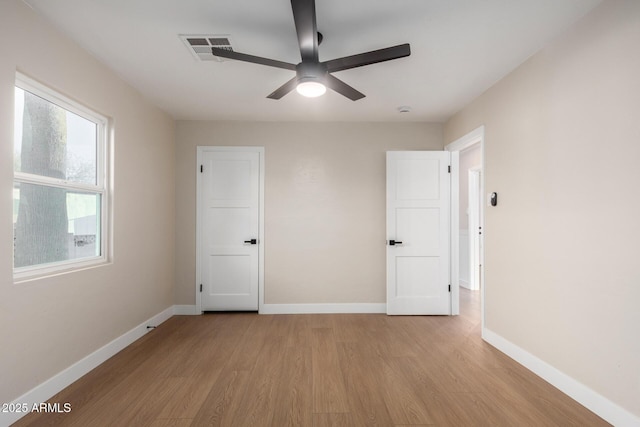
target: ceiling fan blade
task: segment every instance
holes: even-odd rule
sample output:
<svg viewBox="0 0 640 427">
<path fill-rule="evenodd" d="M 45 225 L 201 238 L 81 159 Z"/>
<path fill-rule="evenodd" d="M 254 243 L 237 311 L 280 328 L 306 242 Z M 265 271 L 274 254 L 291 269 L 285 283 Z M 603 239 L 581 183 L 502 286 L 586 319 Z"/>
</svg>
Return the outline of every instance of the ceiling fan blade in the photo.
<svg viewBox="0 0 640 427">
<path fill-rule="evenodd" d="M 358 100 L 365 97 L 365 95 L 345 83 L 339 79 L 329 74 L 328 74 L 325 82 L 327 87 L 333 90 L 354 101 Z"/>
<path fill-rule="evenodd" d="M 291 4 L 296 28 L 302 61 L 309 61 L 318 62 L 318 39 L 315 4 L 315 0 L 291 0 Z"/>
<path fill-rule="evenodd" d="M 326 65 L 328 72 L 335 72 L 390 60 L 409 56 L 411 54 L 410 45 L 408 43 L 404 44 L 359 54 L 345 57 L 323 62 L 324 65 Z"/>
<path fill-rule="evenodd" d="M 296 65 L 284 62 L 261 57 L 227 50 L 214 47 L 211 47 L 212 53 L 215 56 L 258 64 L 268 66 L 290 70 L 296 70 Z"/>
<path fill-rule="evenodd" d="M 297 76 L 288 81 L 269 95 L 268 94 L 267 98 L 276 100 L 281 99 L 285 95 L 297 87 Z"/>
</svg>

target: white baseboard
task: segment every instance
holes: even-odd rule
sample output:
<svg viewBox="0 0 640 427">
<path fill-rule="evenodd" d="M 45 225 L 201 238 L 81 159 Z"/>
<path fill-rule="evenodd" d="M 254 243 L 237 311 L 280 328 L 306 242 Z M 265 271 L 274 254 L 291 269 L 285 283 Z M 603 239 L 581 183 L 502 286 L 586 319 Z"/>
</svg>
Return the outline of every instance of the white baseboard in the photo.
<svg viewBox="0 0 640 427">
<path fill-rule="evenodd" d="M 260 310 L 260 314 L 316 314 L 357 313 L 386 313 L 386 303 L 330 303 L 326 304 L 263 304 Z"/>
<path fill-rule="evenodd" d="M 147 329 L 148 325 L 157 326 L 171 317 L 175 313 L 173 305 L 115 339 L 34 388 L 13 401 L 12 404 L 19 405 L 26 404 L 29 409 L 35 404 L 43 403 L 93 369 L 153 329 Z M 8 413 L 0 412 L 0 426 L 8 426 L 28 414 L 14 412 Z"/>
<path fill-rule="evenodd" d="M 625 427 L 640 426 L 640 418 L 628 411 L 564 373 L 492 331 L 486 328 L 481 332 L 484 340 L 548 382 L 614 426 Z"/>
<path fill-rule="evenodd" d="M 196 309 L 196 305 L 174 305 L 173 308 L 173 314 L 176 315 L 197 315 L 202 313 L 197 312 Z"/>
<path fill-rule="evenodd" d="M 460 278 L 459 283 L 460 286 L 465 288 L 471 290 L 470 283 L 468 281 L 461 279 Z"/>
</svg>

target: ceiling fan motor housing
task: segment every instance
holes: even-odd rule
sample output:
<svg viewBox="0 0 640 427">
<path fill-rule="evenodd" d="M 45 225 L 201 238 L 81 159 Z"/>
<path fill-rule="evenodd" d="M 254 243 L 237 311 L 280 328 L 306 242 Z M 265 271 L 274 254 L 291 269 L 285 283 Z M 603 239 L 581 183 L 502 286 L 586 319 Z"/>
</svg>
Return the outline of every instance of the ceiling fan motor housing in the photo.
<svg viewBox="0 0 640 427">
<path fill-rule="evenodd" d="M 296 71 L 298 82 L 300 83 L 309 81 L 313 81 L 325 84 L 327 73 L 327 67 L 322 63 L 306 61 L 303 61 L 296 65 Z"/>
</svg>

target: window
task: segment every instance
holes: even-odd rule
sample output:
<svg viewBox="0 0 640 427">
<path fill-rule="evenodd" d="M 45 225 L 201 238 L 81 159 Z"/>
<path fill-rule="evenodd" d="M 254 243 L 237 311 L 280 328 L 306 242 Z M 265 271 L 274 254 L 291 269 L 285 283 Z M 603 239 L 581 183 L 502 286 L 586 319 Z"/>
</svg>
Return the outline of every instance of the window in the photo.
<svg viewBox="0 0 640 427">
<path fill-rule="evenodd" d="M 19 278 L 100 263 L 106 261 L 107 211 L 107 180 L 106 119 L 71 100 L 19 74 L 16 79 L 15 96 L 14 154 L 13 209 L 14 243 L 13 261 L 15 278 Z"/>
</svg>

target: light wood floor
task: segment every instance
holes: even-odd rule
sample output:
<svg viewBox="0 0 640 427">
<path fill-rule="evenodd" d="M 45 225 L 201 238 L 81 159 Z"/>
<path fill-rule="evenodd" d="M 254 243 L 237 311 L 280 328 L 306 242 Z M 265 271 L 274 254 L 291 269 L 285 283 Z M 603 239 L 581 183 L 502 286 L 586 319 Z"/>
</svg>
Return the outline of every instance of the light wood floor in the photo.
<svg viewBox="0 0 640 427">
<path fill-rule="evenodd" d="M 72 426 L 189 426 L 212 425 L 247 426 L 413 426 L 426 425 L 449 426 L 599 426 L 608 424 L 480 339 L 479 304 L 477 293 L 461 291 L 461 315 L 456 317 L 428 316 L 388 317 L 384 315 L 300 315 L 212 314 L 201 316 L 175 316 L 54 397 L 51 402 L 70 402 L 73 410 L 67 414 L 31 414 L 18 422 L 19 426 L 67 425 Z"/>
</svg>

